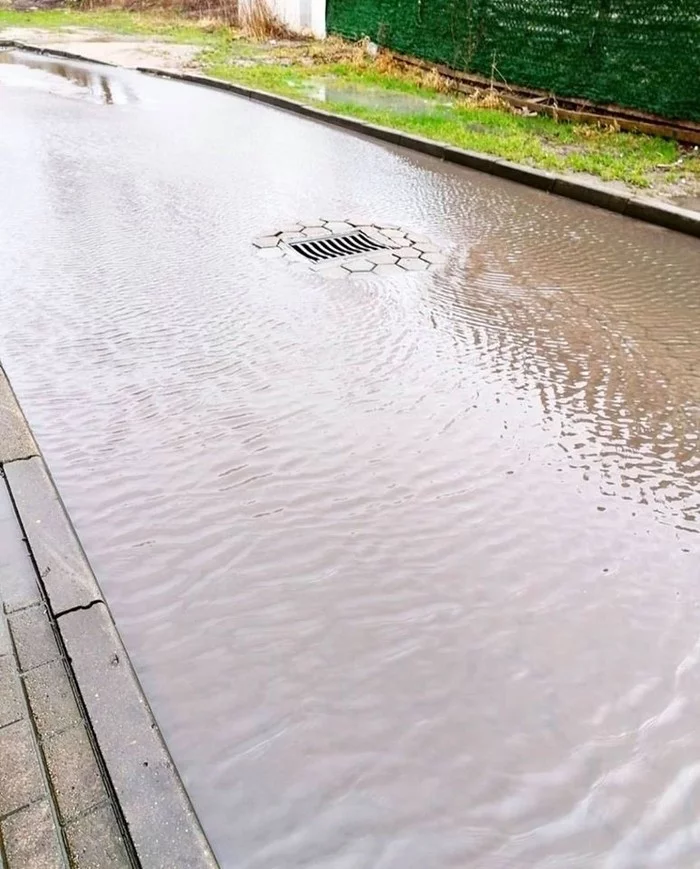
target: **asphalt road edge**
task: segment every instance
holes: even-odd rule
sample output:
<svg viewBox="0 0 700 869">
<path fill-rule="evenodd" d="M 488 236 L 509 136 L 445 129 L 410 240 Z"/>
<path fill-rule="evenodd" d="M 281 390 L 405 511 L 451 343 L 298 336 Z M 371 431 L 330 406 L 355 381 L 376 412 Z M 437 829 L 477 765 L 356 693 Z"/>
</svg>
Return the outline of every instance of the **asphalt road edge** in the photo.
<svg viewBox="0 0 700 869">
<path fill-rule="evenodd" d="M 139 72 L 157 77 L 197 84 L 218 89 L 381 141 L 547 192 L 695 237 L 700 237 L 700 213 L 661 202 L 616 191 L 597 184 L 515 163 L 479 152 L 469 151 L 390 128 L 377 125 L 344 115 L 335 114 L 288 98 L 207 76 L 163 70 L 147 67 L 136 67 Z"/>
<path fill-rule="evenodd" d="M 152 76 L 190 83 L 221 90 L 368 137 L 476 170 L 651 224 L 695 237 L 700 237 L 700 212 L 671 205 L 660 201 L 613 190 L 600 184 L 515 163 L 479 152 L 470 151 L 357 119 L 349 116 L 333 113 L 284 97 L 205 75 L 140 66 L 135 71 Z M 14 40 L 0 40 L 0 47 L 12 48 L 112 67 L 117 65 L 58 49 L 42 47 Z"/>
<path fill-rule="evenodd" d="M 94 747 L 126 835 L 135 869 L 217 869 L 217 863 L 130 660 L 111 613 L 46 464 L 4 369 L 0 367 L 0 463 L 35 569 L 37 579 L 55 635 L 63 649 L 94 740 Z"/>
</svg>

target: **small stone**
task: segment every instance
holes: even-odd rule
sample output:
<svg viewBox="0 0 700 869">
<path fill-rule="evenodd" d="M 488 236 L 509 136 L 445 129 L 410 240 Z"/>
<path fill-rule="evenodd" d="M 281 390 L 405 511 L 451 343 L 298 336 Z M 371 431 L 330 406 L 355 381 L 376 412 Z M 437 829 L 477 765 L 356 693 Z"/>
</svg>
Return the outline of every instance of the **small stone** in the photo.
<svg viewBox="0 0 700 869">
<path fill-rule="evenodd" d="M 421 259 L 408 259 L 404 258 L 399 260 L 398 266 L 405 270 L 411 271 L 428 270 L 429 264 Z"/>
<path fill-rule="evenodd" d="M 346 222 L 335 221 L 335 222 L 332 221 L 325 224 L 325 228 L 329 231 L 333 233 L 337 233 L 346 232 L 352 231 L 353 227 L 352 225 Z"/>
<path fill-rule="evenodd" d="M 432 264 L 443 264 L 447 262 L 447 258 L 444 254 L 437 252 L 426 252 L 422 254 L 422 259 Z"/>
<path fill-rule="evenodd" d="M 391 252 L 387 251 L 375 251 L 366 255 L 368 261 L 377 265 L 384 264 L 395 264 L 398 258 Z"/>
<path fill-rule="evenodd" d="M 279 239 L 277 236 L 265 236 L 254 239 L 253 243 L 255 247 L 262 248 L 272 248 L 277 246 Z"/>
<path fill-rule="evenodd" d="M 371 272 L 374 268 L 374 264 L 367 259 L 363 258 L 359 258 L 348 262 L 343 265 L 343 268 L 350 272 L 358 273 L 363 272 Z"/>
<path fill-rule="evenodd" d="M 421 252 L 413 247 L 404 247 L 399 249 L 395 250 L 395 253 L 398 257 L 408 259 L 416 259 L 421 256 Z"/>
</svg>

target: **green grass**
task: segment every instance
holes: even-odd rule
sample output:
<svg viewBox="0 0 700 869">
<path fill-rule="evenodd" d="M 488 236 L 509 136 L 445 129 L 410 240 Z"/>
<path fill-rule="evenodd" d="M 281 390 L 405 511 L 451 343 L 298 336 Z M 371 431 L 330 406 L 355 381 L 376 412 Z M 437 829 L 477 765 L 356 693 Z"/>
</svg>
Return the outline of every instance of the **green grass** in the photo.
<svg viewBox="0 0 700 869">
<path fill-rule="evenodd" d="M 372 71 L 365 71 L 332 64 L 306 68 L 261 64 L 251 67 L 234 66 L 229 58 L 213 53 L 205 57 L 205 70 L 215 77 L 237 82 L 249 87 L 288 96 L 306 103 L 321 105 L 328 110 L 471 150 L 479 151 L 517 162 L 555 171 L 585 172 L 609 181 L 621 181 L 637 187 L 650 187 L 652 173 L 659 164 L 669 164 L 677 160 L 680 152 L 677 142 L 656 138 L 558 122 L 546 116 L 523 117 L 504 110 L 481 108 L 456 99 L 450 107 L 439 107 L 433 112 L 400 113 L 378 106 L 374 109 L 345 100 L 316 100 L 304 90 L 304 83 L 321 79 L 364 87 L 371 91 L 396 92 L 434 99 L 443 104 L 450 96 L 432 89 Z"/>
<path fill-rule="evenodd" d="M 219 47 L 230 38 L 230 29 L 223 26 L 205 27 L 176 15 L 139 13 L 111 9 L 88 11 L 67 8 L 65 9 L 39 10 L 28 12 L 21 12 L 10 10 L 0 10 L 0 28 L 11 27 L 22 27 L 46 29 L 60 29 L 64 27 L 81 27 L 103 30 L 120 34 L 159 38 L 170 41 L 214 47 Z"/>
<path fill-rule="evenodd" d="M 480 107 L 431 87 L 423 79 L 394 70 L 385 73 L 350 49 L 333 53 L 339 44 L 300 43 L 296 46 L 263 44 L 247 40 L 225 26 L 206 25 L 174 15 L 136 13 L 116 10 L 88 11 L 70 9 L 28 12 L 0 11 L 0 27 L 62 28 L 78 26 L 202 46 L 198 61 L 206 74 L 258 89 L 287 96 L 308 104 L 322 105 L 328 111 L 345 114 L 428 138 L 540 168 L 564 172 L 585 172 L 608 181 L 620 181 L 638 187 L 649 187 L 659 176 L 657 167 L 672 165 L 682 154 L 677 142 L 606 129 L 558 122 L 546 116 L 524 117 L 503 109 Z M 349 99 L 317 100 L 305 85 L 319 81 L 355 87 L 376 96 L 376 107 L 359 105 Z M 404 112 L 394 110 L 381 99 L 383 94 L 405 94 L 437 103 L 428 111 Z M 668 173 L 668 180 L 700 179 L 700 157 L 691 155 L 678 167 Z"/>
</svg>

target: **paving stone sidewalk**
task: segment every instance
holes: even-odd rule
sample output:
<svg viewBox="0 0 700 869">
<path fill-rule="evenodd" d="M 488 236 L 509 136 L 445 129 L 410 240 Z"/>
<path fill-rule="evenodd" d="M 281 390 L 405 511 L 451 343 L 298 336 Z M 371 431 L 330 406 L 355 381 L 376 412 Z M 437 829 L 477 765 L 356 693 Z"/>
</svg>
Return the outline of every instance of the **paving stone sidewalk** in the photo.
<svg viewBox="0 0 700 869">
<path fill-rule="evenodd" d="M 133 866 L 91 739 L 90 726 L 76 696 L 70 670 L 40 592 L 34 570 L 4 477 L 0 482 L 0 588 L 3 610 L 0 632 L 0 863 L 12 869 L 65 869 L 71 867 Z"/>
<path fill-rule="evenodd" d="M 0 869 L 216 869 L 217 864 L 190 803 L 130 663 L 104 599 L 3 370 L 0 367 Z"/>
<path fill-rule="evenodd" d="M 123 834 L 98 753 L 94 750 L 92 728 L 82 707 L 62 641 L 46 605 L 30 553 L 11 496 L 6 477 L 11 466 L 19 462 L 36 461 L 37 449 L 6 381 L 0 372 L 0 621 L 0 865 L 9 869 L 66 869 L 70 867 L 133 867 L 133 846 Z"/>
</svg>

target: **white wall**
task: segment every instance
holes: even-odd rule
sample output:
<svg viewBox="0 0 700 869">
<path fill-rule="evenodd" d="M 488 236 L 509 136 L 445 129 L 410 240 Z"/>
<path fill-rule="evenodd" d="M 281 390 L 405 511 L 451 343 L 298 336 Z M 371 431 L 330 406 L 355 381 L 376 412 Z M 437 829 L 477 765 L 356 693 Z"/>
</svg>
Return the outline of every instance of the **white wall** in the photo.
<svg viewBox="0 0 700 869">
<path fill-rule="evenodd" d="M 310 33 L 319 38 L 326 37 L 326 0 L 268 0 L 278 16 L 294 31 L 302 33 Z"/>
</svg>

